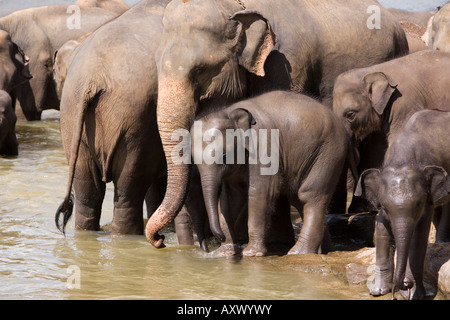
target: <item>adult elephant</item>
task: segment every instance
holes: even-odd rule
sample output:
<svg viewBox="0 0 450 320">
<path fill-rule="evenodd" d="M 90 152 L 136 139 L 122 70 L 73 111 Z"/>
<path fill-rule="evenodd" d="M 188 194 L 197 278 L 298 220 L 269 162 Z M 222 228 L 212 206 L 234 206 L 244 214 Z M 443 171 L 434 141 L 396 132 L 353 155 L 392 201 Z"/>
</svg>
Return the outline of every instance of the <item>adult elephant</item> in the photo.
<svg viewBox="0 0 450 320">
<path fill-rule="evenodd" d="M 163 35 L 156 57 L 158 72 L 158 106 L 157 113 L 158 125 L 168 165 L 168 179 L 167 190 L 163 203 L 151 218 L 146 228 L 147 239 L 156 247 L 163 246 L 163 238 L 157 232 L 176 216 L 183 203 L 189 179 L 189 166 L 185 164 L 175 164 L 170 159 L 177 142 L 172 140 L 172 133 L 178 129 L 188 130 L 196 114 L 213 106 L 223 106 L 258 93 L 274 89 L 290 90 L 313 95 L 331 107 L 334 80 L 341 72 L 356 66 L 368 66 L 408 53 L 408 46 L 405 34 L 398 22 L 374 1 L 368 0 L 333 1 L 325 0 L 317 1 L 297 0 L 293 1 L 249 0 L 173 0 L 165 10 Z M 371 17 L 367 12 L 370 6 L 377 6 L 384 17 L 380 30 L 368 23 Z"/>
<path fill-rule="evenodd" d="M 28 87 L 32 94 L 21 94 L 26 90 L 20 89 L 16 96 L 21 105 L 33 105 L 33 111 L 23 110 L 26 120 L 39 120 L 43 109 L 59 109 L 59 103 L 53 79 L 53 58 L 54 52 L 70 39 L 77 39 L 83 35 L 96 29 L 105 23 L 117 17 L 117 13 L 97 8 L 81 8 L 80 12 L 68 10 L 69 6 L 48 6 L 31 8 L 14 12 L 0 19 L 0 29 L 7 31 L 11 36 L 12 40 L 30 57 L 30 70 L 33 75 L 33 79 L 23 85 Z"/>
<path fill-rule="evenodd" d="M 121 14 L 128 10 L 129 6 L 121 0 L 77 0 L 74 4 L 83 7 L 96 7 L 100 8 Z"/>
<path fill-rule="evenodd" d="M 72 213 L 71 197 L 72 183 L 75 197 L 75 228 L 79 230 L 98 230 L 106 183 L 112 181 L 114 185 L 114 211 L 111 232 L 118 234 L 143 234 L 143 203 L 148 189 L 156 199 L 165 186 L 166 164 L 156 122 L 157 80 L 156 65 L 153 56 L 162 33 L 162 23 L 163 9 L 169 0 L 144 0 L 139 3 L 116 19 L 96 30 L 75 50 L 73 59 L 67 74 L 61 99 L 60 122 L 63 145 L 69 164 L 69 179 L 66 197 L 56 215 L 56 223 L 62 230 Z M 64 215 L 63 225 L 58 224 L 60 214 Z"/>
</svg>

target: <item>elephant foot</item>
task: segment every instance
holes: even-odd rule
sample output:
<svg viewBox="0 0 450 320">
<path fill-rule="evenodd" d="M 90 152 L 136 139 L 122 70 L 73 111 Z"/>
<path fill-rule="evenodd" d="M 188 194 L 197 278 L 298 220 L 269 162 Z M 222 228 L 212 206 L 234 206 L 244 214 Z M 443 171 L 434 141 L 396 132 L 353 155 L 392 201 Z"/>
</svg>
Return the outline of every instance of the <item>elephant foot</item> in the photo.
<svg viewBox="0 0 450 320">
<path fill-rule="evenodd" d="M 267 254 L 267 250 L 265 246 L 261 244 L 258 245 L 249 243 L 243 252 L 243 256 L 250 257 L 259 257 L 266 256 Z"/>
<path fill-rule="evenodd" d="M 380 296 L 385 295 L 391 292 L 392 292 L 393 283 L 388 279 L 392 279 L 392 274 L 390 273 L 386 275 L 383 276 L 380 271 L 379 267 L 375 266 L 375 274 L 371 277 L 373 281 L 368 280 L 367 284 L 369 288 L 369 291 L 370 295 L 375 296 Z"/>
<path fill-rule="evenodd" d="M 216 254 L 221 257 L 228 257 L 238 255 L 241 253 L 242 249 L 240 245 L 239 244 L 235 244 L 229 243 L 227 244 L 223 244 L 217 249 L 215 251 Z"/>
<path fill-rule="evenodd" d="M 290 249 L 288 253 L 288 255 L 307 254 L 317 254 L 319 253 L 318 250 L 315 250 L 307 247 L 307 246 L 298 243 Z"/>
</svg>

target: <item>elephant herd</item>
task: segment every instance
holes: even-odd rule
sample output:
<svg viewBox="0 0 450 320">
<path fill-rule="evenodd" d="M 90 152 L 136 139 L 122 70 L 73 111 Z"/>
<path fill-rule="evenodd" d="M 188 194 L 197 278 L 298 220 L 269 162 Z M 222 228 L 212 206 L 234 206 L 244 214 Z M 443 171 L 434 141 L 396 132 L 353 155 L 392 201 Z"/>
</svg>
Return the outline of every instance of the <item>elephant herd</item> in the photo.
<svg viewBox="0 0 450 320">
<path fill-rule="evenodd" d="M 221 244 L 218 250 L 224 255 L 263 256 L 271 254 L 327 253 L 329 242 L 326 217 L 328 213 L 376 211 L 376 273 L 369 292 L 376 296 L 400 289 L 404 296 L 420 299 L 424 297 L 423 266 L 431 223 L 437 228 L 436 241 L 450 242 L 450 138 L 446 135 L 450 117 L 450 42 L 450 4 L 431 12 L 415 13 L 384 9 L 376 0 L 279 0 L 142 0 L 130 8 L 120 0 L 87 1 L 77 0 L 80 25 L 72 29 L 66 20 L 74 17 L 68 6 L 37 7 L 15 12 L 0 19 L 0 155 L 18 155 L 18 145 L 14 130 L 17 116 L 38 121 L 44 109 L 60 109 L 60 127 L 64 151 L 69 164 L 69 175 L 65 198 L 55 214 L 56 225 L 62 231 L 75 210 L 75 230 L 99 230 L 101 210 L 107 183 L 114 183 L 114 210 L 111 232 L 118 234 L 144 234 L 153 247 L 164 248 L 164 236 L 159 231 L 174 220 L 179 243 L 192 245 L 191 225 L 202 249 L 208 251 L 207 237 L 214 236 Z M 303 224 L 297 237 L 290 219 L 291 205 L 299 211 Z M 144 226 L 142 205 L 146 202 L 148 221 Z M 347 209 L 347 192 L 354 196 Z"/>
</svg>

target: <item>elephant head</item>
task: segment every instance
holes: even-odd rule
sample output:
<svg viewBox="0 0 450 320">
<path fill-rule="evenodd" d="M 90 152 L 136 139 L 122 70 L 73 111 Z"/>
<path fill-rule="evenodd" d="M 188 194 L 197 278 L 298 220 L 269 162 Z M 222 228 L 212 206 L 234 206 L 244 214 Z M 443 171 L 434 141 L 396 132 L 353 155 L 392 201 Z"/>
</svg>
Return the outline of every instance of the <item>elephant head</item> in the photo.
<svg viewBox="0 0 450 320">
<path fill-rule="evenodd" d="M 24 53 L 19 46 L 12 41 L 9 34 L 6 31 L 0 30 L 0 66 L 1 70 L 0 75 L 0 89 L 4 90 L 10 93 L 17 87 L 26 82 L 32 78 L 28 67 L 29 59 Z"/>
<path fill-rule="evenodd" d="M 438 11 L 432 19 L 431 25 L 428 29 L 428 45 L 429 49 L 445 51 L 450 52 L 450 4 L 447 4 Z"/>
<path fill-rule="evenodd" d="M 441 167 L 435 166 L 428 166 L 422 169 L 407 166 L 402 168 L 387 167 L 382 170 L 372 169 L 363 172 L 358 183 L 355 194 L 369 200 L 389 222 L 395 242 L 397 253 L 397 260 L 393 279 L 395 287 L 404 290 L 411 288 L 413 284 L 411 279 L 405 279 L 406 269 L 413 233 L 420 220 L 435 206 L 441 205 L 450 200 L 450 181 L 445 170 Z"/>
<path fill-rule="evenodd" d="M 163 238 L 157 234 L 161 228 L 175 217 L 181 208 L 186 193 L 189 176 L 189 166 L 183 163 L 178 165 L 171 160 L 171 154 L 178 141 L 173 141 L 172 136 L 173 132 L 180 129 L 189 130 L 201 104 L 203 109 L 204 102 L 220 102 L 222 106 L 246 96 L 246 73 L 250 72 L 258 76 L 265 76 L 264 63 L 276 42 L 276 38 L 267 19 L 255 10 L 244 10 L 239 1 L 227 0 L 173 0 L 166 8 L 163 20 L 163 33 L 160 45 L 155 55 L 158 73 L 158 95 L 157 118 L 159 130 L 168 165 L 167 191 L 162 204 L 149 220 L 146 229 L 147 240 L 157 247 L 162 246 Z"/>
<path fill-rule="evenodd" d="M 351 71 L 342 74 L 337 78 L 334 89 L 334 94 L 333 109 L 336 114 L 343 119 L 344 124 L 353 142 L 357 144 L 372 133 L 382 129 L 382 117 L 397 87 L 397 83 L 388 75 L 382 72 L 365 73 L 361 78 L 356 76 L 357 72 Z"/>
<path fill-rule="evenodd" d="M 16 98 L 20 101 L 22 109 L 28 120 L 33 120 L 37 119 L 37 111 L 32 90 L 29 81 L 32 77 L 29 68 L 29 59 L 18 45 L 13 42 L 6 31 L 0 30 L 0 89 L 4 90 L 10 94 L 13 101 L 13 109 Z"/>
<path fill-rule="evenodd" d="M 220 227 L 218 209 L 221 187 L 223 179 L 236 175 L 241 179 L 245 179 L 248 148 L 249 139 L 245 139 L 245 135 L 250 127 L 255 122 L 250 112 L 244 109 L 239 109 L 234 110 L 229 113 L 226 111 L 220 111 L 204 117 L 199 120 L 195 121 L 191 129 L 193 157 L 198 169 L 200 175 L 202 190 L 208 215 L 211 230 L 216 238 L 221 241 L 225 241 L 225 236 Z"/>
</svg>

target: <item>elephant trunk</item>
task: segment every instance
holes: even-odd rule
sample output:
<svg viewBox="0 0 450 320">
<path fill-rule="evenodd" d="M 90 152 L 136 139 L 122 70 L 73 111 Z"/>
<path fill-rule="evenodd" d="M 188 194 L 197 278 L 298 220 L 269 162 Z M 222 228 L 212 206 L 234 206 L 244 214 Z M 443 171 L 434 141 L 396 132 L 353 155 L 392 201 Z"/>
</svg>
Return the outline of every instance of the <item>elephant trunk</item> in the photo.
<svg viewBox="0 0 450 320">
<path fill-rule="evenodd" d="M 159 80 L 158 92 L 157 123 L 167 163 L 167 186 L 165 195 L 161 204 L 149 220 L 146 226 L 145 233 L 148 241 L 154 246 L 158 248 L 164 247 L 163 240 L 165 238 L 157 233 L 161 229 L 175 218 L 182 207 L 186 196 L 190 173 L 190 165 L 183 161 L 180 161 L 180 153 L 173 154 L 174 148 L 181 143 L 176 138 L 174 142 L 171 136 L 175 133 L 187 133 L 194 118 L 197 107 L 194 97 L 194 91 L 187 79 L 176 81 Z M 183 142 L 189 137 L 183 136 Z"/>
<path fill-rule="evenodd" d="M 213 234 L 219 241 L 224 242 L 226 238 L 220 226 L 218 209 L 220 188 L 221 182 L 222 181 L 221 177 L 216 177 L 216 175 L 207 175 L 201 173 L 201 181 L 205 204 L 207 210 L 210 227 Z"/>
<path fill-rule="evenodd" d="M 413 283 L 405 280 L 406 269 L 408 260 L 411 242 L 412 237 L 414 229 L 414 223 L 415 222 L 403 219 L 394 223 L 392 228 L 395 240 L 397 255 L 396 265 L 394 275 L 394 286 L 402 290 L 410 289 L 413 285 Z"/>
</svg>

